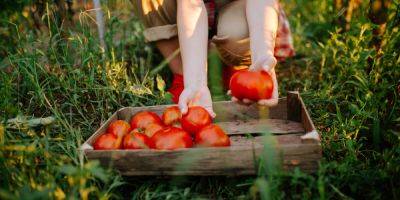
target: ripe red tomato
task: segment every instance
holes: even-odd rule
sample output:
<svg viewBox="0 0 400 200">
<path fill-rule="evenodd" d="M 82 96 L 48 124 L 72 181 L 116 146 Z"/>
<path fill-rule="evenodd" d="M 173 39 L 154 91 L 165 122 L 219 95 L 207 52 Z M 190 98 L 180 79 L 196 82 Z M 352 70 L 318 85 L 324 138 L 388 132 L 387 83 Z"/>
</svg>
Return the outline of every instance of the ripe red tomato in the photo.
<svg viewBox="0 0 400 200">
<path fill-rule="evenodd" d="M 259 72 L 247 71 L 237 71 L 232 77 L 230 81 L 230 89 L 233 96 L 241 100 L 245 98 L 255 101 L 262 99 L 268 99 L 272 97 L 272 93 L 274 88 L 273 82 L 271 77 L 268 73 L 263 71 Z"/>
<path fill-rule="evenodd" d="M 181 114 L 180 110 L 178 106 L 172 106 L 165 109 L 162 116 L 162 120 L 165 125 L 173 125 L 171 126 L 178 125 L 180 123 L 181 119 Z"/>
<path fill-rule="evenodd" d="M 151 142 L 150 138 L 146 135 L 139 132 L 139 130 L 135 129 L 131 131 L 131 132 L 124 136 L 123 140 L 122 141 L 122 147 L 125 149 L 145 149 L 150 148 L 151 144 Z"/>
<path fill-rule="evenodd" d="M 119 149 L 120 147 L 121 139 L 119 139 L 116 135 L 109 133 L 105 133 L 103 134 L 97 138 L 93 145 L 94 149 L 97 150 L 104 150 Z"/>
<path fill-rule="evenodd" d="M 155 123 L 162 124 L 161 120 L 157 114 L 152 112 L 146 111 L 141 111 L 143 112 L 136 113 L 131 119 L 130 124 L 132 129 L 140 128 L 144 128 L 143 129 L 148 125 L 152 123 Z"/>
<path fill-rule="evenodd" d="M 195 138 L 195 142 L 196 146 L 205 147 L 219 147 L 230 146 L 230 140 L 228 136 L 219 126 L 212 124 L 203 128 L 198 132 L 196 133 Z"/>
<path fill-rule="evenodd" d="M 147 125 L 145 129 L 144 130 L 144 134 L 148 136 L 148 137 L 152 137 L 154 134 L 160 130 L 161 130 L 165 127 L 163 125 L 155 123 L 150 123 L 152 124 Z"/>
<path fill-rule="evenodd" d="M 118 120 L 111 122 L 107 129 L 107 132 L 112 134 L 118 137 L 122 137 L 121 138 L 130 131 L 131 128 L 129 124 L 123 120 Z"/>
<path fill-rule="evenodd" d="M 203 107 L 197 106 L 192 106 L 194 107 L 189 107 L 188 112 L 184 115 L 182 116 L 181 123 L 183 129 L 188 132 L 192 134 L 194 134 L 200 130 L 202 128 L 210 124 L 211 124 L 212 120 L 211 117 L 207 111 Z"/>
<path fill-rule="evenodd" d="M 156 133 L 151 137 L 152 143 L 152 148 L 162 150 L 172 150 L 182 148 L 189 148 L 193 146 L 193 142 L 191 137 L 189 133 L 188 133 L 182 129 L 175 127 L 168 127 L 162 130 L 161 130 Z"/>
</svg>

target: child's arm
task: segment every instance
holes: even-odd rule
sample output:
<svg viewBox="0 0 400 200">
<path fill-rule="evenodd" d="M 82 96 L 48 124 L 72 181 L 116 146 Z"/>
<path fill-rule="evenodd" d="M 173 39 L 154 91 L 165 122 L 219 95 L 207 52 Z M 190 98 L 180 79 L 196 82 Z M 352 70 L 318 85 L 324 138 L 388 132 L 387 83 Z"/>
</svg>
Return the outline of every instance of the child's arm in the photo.
<svg viewBox="0 0 400 200">
<path fill-rule="evenodd" d="M 263 65 L 264 63 L 274 57 L 274 51 L 277 28 L 278 28 L 278 15 L 277 11 L 278 9 L 276 0 L 255 0 L 251 1 L 247 1 L 246 8 L 246 13 L 249 27 L 250 37 L 250 44 L 252 59 L 252 68 L 262 68 L 268 71 L 274 67 L 275 62 L 269 63 L 265 63 L 270 66 Z"/>
<path fill-rule="evenodd" d="M 273 94 L 271 99 L 260 100 L 258 103 L 263 105 L 272 106 L 276 105 L 278 102 L 278 84 L 277 82 L 274 68 L 277 62 L 274 56 L 274 52 L 275 42 L 278 25 L 278 5 L 276 0 L 248 0 L 246 4 L 246 12 L 250 35 L 250 42 L 252 65 L 250 66 L 250 70 L 263 70 L 269 73 L 273 79 L 274 85 L 274 89 Z M 250 100 L 244 100 L 245 103 L 251 103 Z"/>
<path fill-rule="evenodd" d="M 179 99 L 179 106 L 183 114 L 187 112 L 187 106 L 193 104 L 202 106 L 209 111 L 210 114 L 214 117 L 215 115 L 212 109 L 212 102 L 210 93 L 207 84 L 207 58 L 208 36 L 208 25 L 206 9 L 203 0 L 177 0 L 177 20 L 178 32 L 181 54 L 183 67 L 184 83 L 185 88 Z"/>
</svg>

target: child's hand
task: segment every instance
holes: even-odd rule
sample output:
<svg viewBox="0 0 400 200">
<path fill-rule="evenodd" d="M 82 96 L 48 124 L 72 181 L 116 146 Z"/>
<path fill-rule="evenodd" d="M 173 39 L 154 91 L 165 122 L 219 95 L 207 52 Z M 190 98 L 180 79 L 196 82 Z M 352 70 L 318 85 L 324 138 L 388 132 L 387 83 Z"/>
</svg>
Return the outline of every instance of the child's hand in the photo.
<svg viewBox="0 0 400 200">
<path fill-rule="evenodd" d="M 279 98 L 278 89 L 278 83 L 276 78 L 275 69 L 274 70 L 276 63 L 277 65 L 277 61 L 274 56 L 270 55 L 272 56 L 268 56 L 268 58 L 264 60 L 264 62 L 259 63 L 255 63 L 250 66 L 249 70 L 254 71 L 260 71 L 262 70 L 266 72 L 271 76 L 274 86 L 273 92 L 272 93 L 272 97 L 269 99 L 264 99 L 258 100 L 258 104 L 271 107 L 277 105 L 278 103 L 278 96 Z M 243 99 L 242 102 L 246 104 L 250 104 L 255 103 L 251 100 L 247 99 Z M 235 102 L 240 102 L 240 100 L 232 96 L 231 100 Z M 229 96 L 230 95 L 230 91 L 228 91 Z"/>
<path fill-rule="evenodd" d="M 178 104 L 182 114 L 186 114 L 188 110 L 188 106 L 195 106 L 193 105 L 201 106 L 207 110 L 213 119 L 216 115 L 213 110 L 212 105 L 212 101 L 210 92 L 208 88 L 209 87 L 201 87 L 199 88 L 185 88 L 181 94 L 179 98 L 179 102 Z"/>
<path fill-rule="evenodd" d="M 210 92 L 207 86 L 207 59 L 208 37 L 208 26 L 207 11 L 203 1 L 195 0 L 177 0 L 177 24 L 180 48 L 182 61 L 184 82 L 185 89 L 184 89 L 179 98 L 179 104 L 182 114 L 186 114 L 189 106 L 198 105 L 206 109 L 212 117 L 215 117 L 212 107 L 212 101 Z"/>
</svg>

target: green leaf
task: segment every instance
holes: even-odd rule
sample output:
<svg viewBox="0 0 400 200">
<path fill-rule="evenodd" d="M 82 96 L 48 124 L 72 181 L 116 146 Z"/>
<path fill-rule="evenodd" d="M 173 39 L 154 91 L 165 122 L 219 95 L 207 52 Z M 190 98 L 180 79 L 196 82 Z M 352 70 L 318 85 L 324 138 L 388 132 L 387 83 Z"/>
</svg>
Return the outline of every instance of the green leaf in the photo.
<svg viewBox="0 0 400 200">
<path fill-rule="evenodd" d="M 164 81 L 161 76 L 157 74 L 156 79 L 157 85 L 157 89 L 162 92 L 166 91 L 165 90 L 165 85 L 166 85 Z"/>
</svg>

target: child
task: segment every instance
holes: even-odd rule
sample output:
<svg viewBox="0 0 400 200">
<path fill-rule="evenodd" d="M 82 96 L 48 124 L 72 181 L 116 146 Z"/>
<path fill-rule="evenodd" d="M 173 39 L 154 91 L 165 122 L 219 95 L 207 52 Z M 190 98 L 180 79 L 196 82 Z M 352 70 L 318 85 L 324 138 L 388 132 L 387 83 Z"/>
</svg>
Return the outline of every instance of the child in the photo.
<svg viewBox="0 0 400 200">
<path fill-rule="evenodd" d="M 293 47 L 288 22 L 283 11 L 276 0 L 132 0 L 135 8 L 146 28 L 144 32 L 145 37 L 148 42 L 154 42 L 164 57 L 170 56 L 176 49 L 180 48 L 180 55 L 172 59 L 169 64 L 171 70 L 174 74 L 172 85 L 169 90 L 173 95 L 173 100 L 178 103 L 182 113 L 186 113 L 188 105 L 200 105 L 207 109 L 211 115 L 215 117 L 212 107 L 212 102 L 210 92 L 207 86 L 207 62 L 208 36 L 216 30 L 216 34 L 211 40 L 215 45 L 223 62 L 230 67 L 231 74 L 236 71 L 245 69 L 257 71 L 264 70 L 270 74 L 274 82 L 274 89 L 272 98 L 257 101 L 261 105 L 273 106 L 278 103 L 278 86 L 274 68 L 278 60 L 294 55 Z M 250 104 L 250 100 L 244 98 L 243 103 Z M 233 96 L 232 101 L 238 101 Z"/>
</svg>

